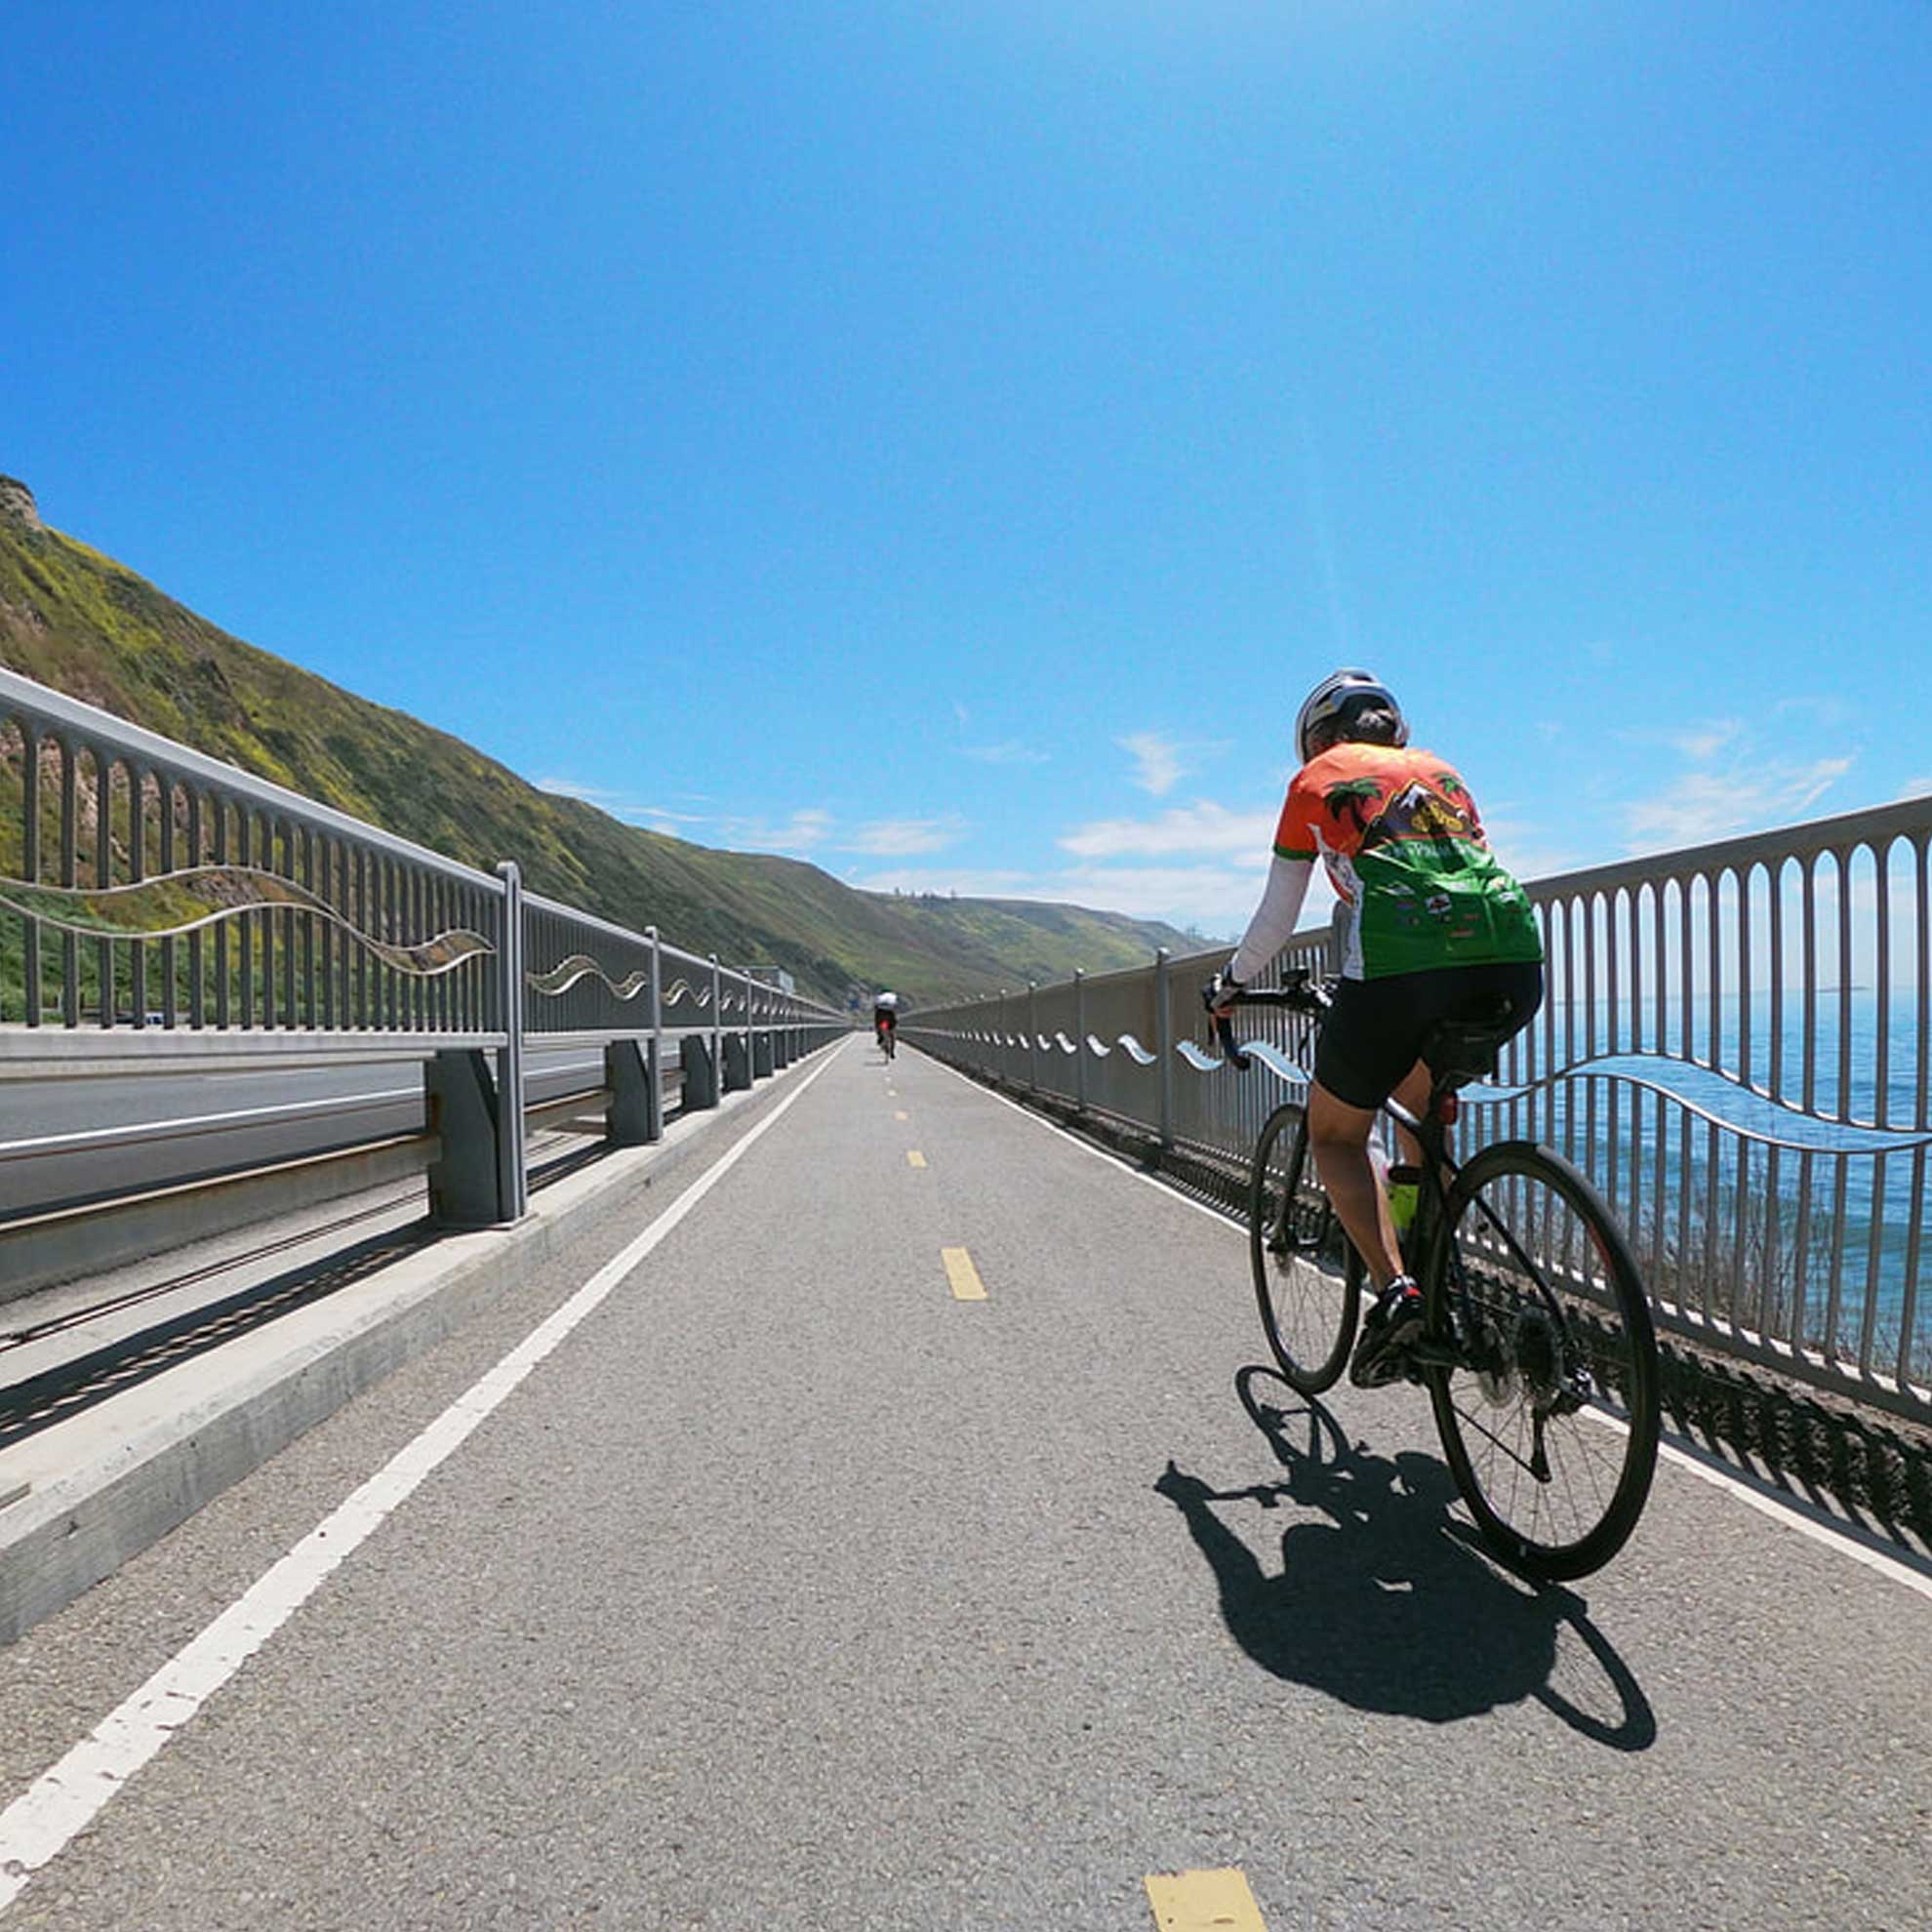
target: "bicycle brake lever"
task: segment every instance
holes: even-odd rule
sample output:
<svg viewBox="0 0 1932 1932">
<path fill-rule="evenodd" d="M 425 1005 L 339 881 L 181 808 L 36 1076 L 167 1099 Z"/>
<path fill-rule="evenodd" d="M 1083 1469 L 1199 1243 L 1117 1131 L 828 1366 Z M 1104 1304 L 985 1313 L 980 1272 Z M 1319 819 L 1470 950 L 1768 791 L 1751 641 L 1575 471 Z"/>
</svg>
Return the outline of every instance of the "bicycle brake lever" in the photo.
<svg viewBox="0 0 1932 1932">
<path fill-rule="evenodd" d="M 1246 1072 L 1253 1063 L 1250 1056 L 1242 1052 L 1235 1043 L 1230 1021 L 1226 1015 L 1215 1015 L 1213 1022 L 1215 1035 L 1228 1060 L 1237 1071 Z"/>
</svg>

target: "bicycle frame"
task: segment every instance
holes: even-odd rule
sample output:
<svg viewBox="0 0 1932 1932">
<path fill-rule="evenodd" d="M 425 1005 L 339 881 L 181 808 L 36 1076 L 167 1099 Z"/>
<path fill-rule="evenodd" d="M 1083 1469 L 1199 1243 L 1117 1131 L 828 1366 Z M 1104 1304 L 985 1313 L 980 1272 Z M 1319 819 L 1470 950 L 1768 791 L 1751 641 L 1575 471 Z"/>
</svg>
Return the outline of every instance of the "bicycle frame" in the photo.
<svg viewBox="0 0 1932 1932">
<path fill-rule="evenodd" d="M 1375 1116 L 1410 1133 L 1421 1148 L 1420 1187 L 1415 1218 L 1399 1237 L 1399 1253 L 1410 1274 L 1419 1283 L 1426 1280 L 1435 1243 L 1436 1228 L 1446 1220 L 1448 1192 L 1460 1169 L 1448 1149 L 1447 1129 L 1455 1117 L 1457 1079 L 1436 1076 L 1422 1118 L 1391 1098 L 1383 1103 Z M 1284 1007 L 1320 1021 L 1331 1001 L 1323 983 L 1302 972 L 1281 987 L 1245 990 L 1236 1003 Z M 1466 1341 L 1454 1335 L 1428 1331 L 1406 1348 L 1407 1362 L 1416 1372 L 1429 1367 L 1456 1368 L 1472 1366 Z M 1236 1070 L 1245 1070 L 1250 1061 L 1234 1042 L 1229 1021 L 1217 1015 L 1214 1025 L 1218 1039 Z"/>
</svg>

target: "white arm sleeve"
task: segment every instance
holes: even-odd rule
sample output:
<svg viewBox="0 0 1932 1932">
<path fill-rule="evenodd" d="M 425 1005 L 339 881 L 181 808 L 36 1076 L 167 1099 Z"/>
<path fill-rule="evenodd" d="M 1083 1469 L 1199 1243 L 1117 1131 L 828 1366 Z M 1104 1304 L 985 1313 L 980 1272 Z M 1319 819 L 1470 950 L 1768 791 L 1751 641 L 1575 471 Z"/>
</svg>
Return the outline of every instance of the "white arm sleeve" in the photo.
<svg viewBox="0 0 1932 1932">
<path fill-rule="evenodd" d="M 1311 859 L 1287 859 L 1277 855 L 1273 858 L 1265 892 L 1228 971 L 1242 985 L 1250 984 L 1293 935 L 1313 870 Z"/>
</svg>

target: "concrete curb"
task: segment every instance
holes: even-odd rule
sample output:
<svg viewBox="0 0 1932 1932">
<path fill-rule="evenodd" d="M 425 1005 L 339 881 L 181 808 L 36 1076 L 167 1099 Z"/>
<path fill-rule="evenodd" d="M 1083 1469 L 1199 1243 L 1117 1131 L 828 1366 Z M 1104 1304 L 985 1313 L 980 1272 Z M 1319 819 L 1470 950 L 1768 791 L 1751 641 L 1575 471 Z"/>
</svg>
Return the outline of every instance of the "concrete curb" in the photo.
<svg viewBox="0 0 1932 1932">
<path fill-rule="evenodd" d="M 0 1643 L 13 1641 L 163 1536 L 301 1434 L 439 1341 L 575 1241 L 716 1143 L 714 1130 L 729 1120 L 746 1125 L 819 1057 L 814 1053 L 759 1087 L 727 1097 L 719 1107 L 674 1122 L 663 1143 L 613 1153 L 543 1190 L 515 1227 L 448 1235 L 334 1293 L 30 1437 L 0 1456 Z"/>
</svg>

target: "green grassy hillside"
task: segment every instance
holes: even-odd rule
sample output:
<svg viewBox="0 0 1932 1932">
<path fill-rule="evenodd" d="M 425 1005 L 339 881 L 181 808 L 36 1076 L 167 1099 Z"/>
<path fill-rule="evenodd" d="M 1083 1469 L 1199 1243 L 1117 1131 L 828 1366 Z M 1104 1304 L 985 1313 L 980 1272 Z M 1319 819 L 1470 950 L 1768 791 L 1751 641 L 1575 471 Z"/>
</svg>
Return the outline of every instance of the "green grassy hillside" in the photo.
<svg viewBox="0 0 1932 1932">
<path fill-rule="evenodd" d="M 458 739 L 364 700 L 219 629 L 111 559 L 39 523 L 25 489 L 0 478 L 0 664 L 475 866 L 514 858 L 532 889 L 636 928 L 655 921 L 668 941 L 732 961 L 785 966 L 815 995 L 841 1002 L 851 987 L 891 984 L 916 1003 L 1143 962 L 1154 946 L 1188 946 L 1172 928 L 1076 907 L 1017 902 L 888 897 L 855 891 L 804 862 L 708 849 L 621 823 L 586 803 L 542 791 Z M 18 828 L 0 818 L 0 868 L 18 868 Z"/>
</svg>

